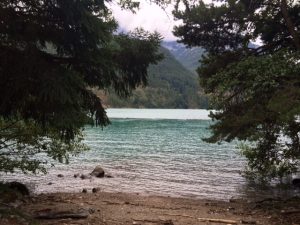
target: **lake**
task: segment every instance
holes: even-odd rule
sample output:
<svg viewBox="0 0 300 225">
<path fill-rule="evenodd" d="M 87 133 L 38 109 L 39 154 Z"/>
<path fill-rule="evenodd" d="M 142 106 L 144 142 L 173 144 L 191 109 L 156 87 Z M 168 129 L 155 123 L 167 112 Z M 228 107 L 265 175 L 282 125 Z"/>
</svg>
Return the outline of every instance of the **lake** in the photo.
<svg viewBox="0 0 300 225">
<path fill-rule="evenodd" d="M 147 195 L 160 195 L 178 197 L 187 197 L 225 200 L 234 197 L 245 197 L 250 198 L 271 195 L 288 195 L 295 194 L 296 190 L 280 190 L 276 188 L 260 189 L 256 186 L 249 185 L 241 175 L 246 162 L 237 149 L 237 142 L 217 144 L 208 144 L 201 139 L 209 136 L 209 125 L 213 122 L 208 118 L 209 110 L 139 109 L 108 109 L 107 111 L 112 123 L 106 128 L 85 126 L 85 143 L 90 147 L 90 151 L 85 152 L 76 157 L 72 157 L 69 165 L 58 164 L 54 167 L 49 169 L 49 175 L 3 175 L 4 179 L 9 180 L 17 179 L 33 186 L 36 193 L 47 192 L 78 192 L 85 188 L 100 187 L 101 190 L 111 192 L 120 192 L 141 193 Z M 84 180 L 72 177 L 76 173 L 90 173 L 96 165 L 100 165 L 115 178 L 96 178 Z M 64 178 L 58 178 L 56 174 L 63 174 Z"/>
</svg>

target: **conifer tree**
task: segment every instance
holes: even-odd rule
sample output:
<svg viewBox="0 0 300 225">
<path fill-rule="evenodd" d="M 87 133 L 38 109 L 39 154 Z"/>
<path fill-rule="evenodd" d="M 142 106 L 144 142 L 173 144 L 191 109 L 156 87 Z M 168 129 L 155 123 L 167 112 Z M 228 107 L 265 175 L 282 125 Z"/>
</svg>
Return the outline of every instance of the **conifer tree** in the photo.
<svg viewBox="0 0 300 225">
<path fill-rule="evenodd" d="M 183 24 L 175 27 L 174 34 L 179 37 L 181 42 L 191 46 L 201 46 L 206 49 L 207 54 L 202 61 L 202 65 L 198 70 L 201 84 L 207 94 L 211 96 L 214 103 L 213 107 L 218 110 L 210 116 L 216 121 L 211 127 L 213 134 L 207 141 L 211 142 L 230 141 L 237 139 L 245 141 L 252 144 L 243 145 L 242 152 L 248 159 L 248 164 L 246 174 L 253 178 L 259 178 L 264 180 L 269 178 L 282 177 L 299 169 L 300 163 L 300 34 L 300 2 L 291 0 L 217 0 L 210 4 L 206 4 L 202 1 L 184 1 L 185 9 L 178 4 L 174 12 L 176 18 L 182 20 Z M 258 46 L 252 43 L 259 42 Z"/>
<path fill-rule="evenodd" d="M 82 137 L 81 132 L 84 125 L 91 122 L 97 125 L 106 126 L 109 121 L 99 98 L 94 94 L 93 89 L 114 90 L 121 96 L 127 96 L 138 86 L 147 84 L 147 69 L 150 64 L 155 64 L 162 58 L 158 51 L 160 43 L 160 36 L 156 33 L 149 33 L 142 30 L 137 30 L 127 34 L 117 34 L 117 24 L 108 7 L 109 0 L 1 0 L 0 5 L 0 133 L 0 171 L 12 172 L 16 169 L 33 172 L 43 168 L 45 155 L 67 163 L 69 154 L 75 154 L 86 148 L 81 143 Z M 120 6 L 133 10 L 139 5 L 135 2 L 120 0 Z"/>
</svg>

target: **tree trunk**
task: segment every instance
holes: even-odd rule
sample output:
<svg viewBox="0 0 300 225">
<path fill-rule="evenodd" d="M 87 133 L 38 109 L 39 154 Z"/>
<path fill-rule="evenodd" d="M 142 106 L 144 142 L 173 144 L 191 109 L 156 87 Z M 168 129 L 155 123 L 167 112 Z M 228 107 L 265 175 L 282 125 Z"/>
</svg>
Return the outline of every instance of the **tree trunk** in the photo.
<svg viewBox="0 0 300 225">
<path fill-rule="evenodd" d="M 300 52 L 300 40 L 299 36 L 291 19 L 288 12 L 288 8 L 287 1 L 285 0 L 281 0 L 281 4 L 280 5 L 282 14 L 285 21 L 290 34 L 291 34 L 293 41 L 298 51 L 299 50 Z"/>
</svg>

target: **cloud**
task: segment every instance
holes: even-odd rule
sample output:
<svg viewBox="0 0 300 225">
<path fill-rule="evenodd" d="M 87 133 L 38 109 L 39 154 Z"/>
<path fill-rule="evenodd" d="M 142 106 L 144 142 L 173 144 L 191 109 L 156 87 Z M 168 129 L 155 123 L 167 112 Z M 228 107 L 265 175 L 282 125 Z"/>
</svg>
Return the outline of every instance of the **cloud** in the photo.
<svg viewBox="0 0 300 225">
<path fill-rule="evenodd" d="M 129 31 L 133 30 L 138 27 L 141 27 L 148 31 L 152 32 L 156 31 L 160 33 L 166 41 L 176 40 L 177 38 L 173 35 L 172 31 L 174 26 L 180 24 L 180 21 L 175 21 L 172 12 L 173 6 L 171 5 L 164 10 L 162 8 L 155 4 L 145 0 L 140 0 L 140 8 L 135 14 L 127 10 L 122 10 L 117 3 L 111 3 L 110 8 L 112 9 L 113 15 L 119 24 L 119 30 L 124 31 Z M 207 4 L 212 3 L 212 0 L 203 0 Z M 220 4 L 219 2 L 215 4 Z"/>
<path fill-rule="evenodd" d="M 144 1 L 140 3 L 140 8 L 135 14 L 127 10 L 122 10 L 117 4 L 111 5 L 112 11 L 113 11 L 113 15 L 119 23 L 120 30 L 124 31 L 128 31 L 133 30 L 138 27 L 141 27 L 148 31 L 154 32 L 155 31 L 159 32 L 163 36 L 164 40 L 176 40 L 176 37 L 172 33 L 174 25 L 179 23 L 178 21 L 174 21 L 174 19 L 171 12 L 173 8 L 169 7 L 165 10 L 164 10 L 157 5 L 148 3 Z"/>
</svg>

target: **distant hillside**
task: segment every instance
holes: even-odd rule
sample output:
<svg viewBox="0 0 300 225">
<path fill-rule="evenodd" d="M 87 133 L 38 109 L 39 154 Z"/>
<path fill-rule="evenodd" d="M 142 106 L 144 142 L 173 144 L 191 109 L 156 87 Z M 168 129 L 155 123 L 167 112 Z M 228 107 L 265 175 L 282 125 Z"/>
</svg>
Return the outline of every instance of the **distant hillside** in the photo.
<svg viewBox="0 0 300 225">
<path fill-rule="evenodd" d="M 175 41 L 171 41 L 169 42 L 163 42 L 163 46 L 168 49 L 175 58 L 186 68 L 195 73 L 195 71 L 200 65 L 199 61 L 204 53 L 205 51 L 203 48 L 199 47 L 188 48 L 184 45 Z"/>
<path fill-rule="evenodd" d="M 143 88 L 141 87 L 134 91 L 132 96 L 126 99 L 119 98 L 116 94 L 110 92 L 107 96 L 100 92 L 99 94 L 103 100 L 103 103 L 109 107 L 118 107 L 141 108 L 207 108 L 207 99 L 201 92 L 198 83 L 197 76 L 186 68 L 174 58 L 170 51 L 163 47 L 159 50 L 164 54 L 165 58 L 157 65 L 152 65 L 149 69 L 148 86 Z"/>
<path fill-rule="evenodd" d="M 196 74 L 195 70 L 200 66 L 200 62 L 199 61 L 202 57 L 203 54 L 205 54 L 205 50 L 203 48 L 199 47 L 188 48 L 183 44 L 179 43 L 175 41 L 171 41 L 167 42 L 163 42 L 162 45 L 169 50 L 172 55 L 186 68 Z M 260 45 L 250 42 L 249 45 L 250 48 L 258 48 L 259 46 Z"/>
</svg>

